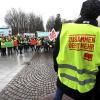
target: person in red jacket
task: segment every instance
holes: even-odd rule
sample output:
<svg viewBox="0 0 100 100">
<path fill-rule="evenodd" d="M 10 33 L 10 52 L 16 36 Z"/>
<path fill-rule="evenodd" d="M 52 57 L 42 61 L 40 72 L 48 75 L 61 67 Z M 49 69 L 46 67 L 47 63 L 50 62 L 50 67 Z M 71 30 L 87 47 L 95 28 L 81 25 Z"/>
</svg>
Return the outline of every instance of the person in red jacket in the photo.
<svg viewBox="0 0 100 100">
<path fill-rule="evenodd" d="M 18 41 L 17 38 L 14 37 L 13 41 L 14 47 L 14 52 L 17 52 L 18 54 L 18 48 L 17 50 L 18 45 Z"/>
<path fill-rule="evenodd" d="M 30 41 L 30 45 L 33 52 L 33 48 L 36 52 L 36 47 L 35 47 L 37 43 L 37 40 L 35 38 L 31 38 Z"/>
</svg>

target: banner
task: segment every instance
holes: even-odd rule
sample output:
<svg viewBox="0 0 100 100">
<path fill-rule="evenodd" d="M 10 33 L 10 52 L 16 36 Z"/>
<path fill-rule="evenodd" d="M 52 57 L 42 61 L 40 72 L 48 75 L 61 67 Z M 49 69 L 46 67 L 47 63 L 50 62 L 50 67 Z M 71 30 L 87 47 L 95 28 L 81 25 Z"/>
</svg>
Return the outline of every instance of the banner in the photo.
<svg viewBox="0 0 100 100">
<path fill-rule="evenodd" d="M 52 36 L 51 36 L 52 35 L 52 31 L 51 32 L 40 32 L 40 31 L 37 31 L 37 37 L 43 38 L 42 37 L 49 37 L 50 40 L 50 36 L 52 38 Z M 55 30 L 53 28 L 55 36 L 54 37 L 56 38 L 58 36 L 59 32 L 55 32 Z M 50 34 L 51 34 L 51 35 Z M 56 37 L 55 36 L 56 36 Z M 52 40 L 52 39 L 51 40 Z"/>
<path fill-rule="evenodd" d="M 35 37 L 35 33 L 23 33 L 24 36 L 28 36 Z"/>
<path fill-rule="evenodd" d="M 9 36 L 9 34 L 12 34 L 12 29 L 10 28 L 0 28 L 0 35 Z"/>
<path fill-rule="evenodd" d="M 9 41 L 7 42 L 5 42 L 6 47 L 13 47 L 13 43 Z"/>
<path fill-rule="evenodd" d="M 48 37 L 50 33 L 51 32 L 43 32 L 37 31 L 37 37 Z"/>
</svg>

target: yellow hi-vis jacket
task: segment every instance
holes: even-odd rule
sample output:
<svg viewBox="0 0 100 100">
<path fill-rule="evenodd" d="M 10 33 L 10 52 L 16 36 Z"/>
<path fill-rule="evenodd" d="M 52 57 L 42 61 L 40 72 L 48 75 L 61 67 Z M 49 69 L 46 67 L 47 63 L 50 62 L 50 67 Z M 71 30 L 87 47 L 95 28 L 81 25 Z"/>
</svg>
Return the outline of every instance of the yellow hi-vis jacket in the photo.
<svg viewBox="0 0 100 100">
<path fill-rule="evenodd" d="M 2 42 L 1 40 L 1 48 L 6 48 L 5 42 Z"/>
<path fill-rule="evenodd" d="M 73 90 L 77 90 L 81 93 L 84 93 L 89 91 L 94 88 L 94 87 L 96 80 L 96 75 L 98 71 L 98 67 L 100 64 L 100 30 L 99 28 L 89 24 L 80 24 L 70 23 L 68 24 L 63 24 L 62 26 L 62 30 L 60 36 L 60 46 L 59 53 L 56 60 L 57 60 L 58 66 L 58 76 L 61 82 L 62 83 L 70 88 L 75 89 Z"/>
</svg>

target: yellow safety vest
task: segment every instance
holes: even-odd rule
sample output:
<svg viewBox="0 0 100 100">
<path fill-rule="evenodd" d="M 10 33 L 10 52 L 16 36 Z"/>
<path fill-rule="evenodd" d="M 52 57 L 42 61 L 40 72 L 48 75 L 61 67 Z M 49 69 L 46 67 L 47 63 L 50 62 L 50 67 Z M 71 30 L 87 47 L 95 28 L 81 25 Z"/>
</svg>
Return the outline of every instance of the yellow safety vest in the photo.
<svg viewBox="0 0 100 100">
<path fill-rule="evenodd" d="M 1 42 L 1 48 L 6 48 L 5 42 Z"/>
<path fill-rule="evenodd" d="M 56 60 L 57 60 L 58 66 L 58 76 L 61 82 L 62 83 L 70 88 L 75 89 L 73 90 L 77 90 L 81 93 L 84 93 L 89 91 L 94 88 L 94 87 L 96 80 L 96 75 L 98 71 L 98 67 L 100 64 L 100 30 L 99 28 L 92 25 L 86 24 L 80 24 L 71 23 L 67 24 L 63 24 L 62 26 L 62 30 L 60 36 L 60 48 L 59 53 Z"/>
</svg>

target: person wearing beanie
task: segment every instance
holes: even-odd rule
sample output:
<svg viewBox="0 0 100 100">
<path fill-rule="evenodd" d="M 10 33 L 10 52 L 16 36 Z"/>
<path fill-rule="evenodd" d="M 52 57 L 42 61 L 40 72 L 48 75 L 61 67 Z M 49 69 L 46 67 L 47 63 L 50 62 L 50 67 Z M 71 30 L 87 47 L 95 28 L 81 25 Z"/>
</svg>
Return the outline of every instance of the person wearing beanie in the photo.
<svg viewBox="0 0 100 100">
<path fill-rule="evenodd" d="M 97 19 L 97 18 L 100 14 L 100 1 L 98 0 L 88 0 L 84 2 L 83 2 L 81 11 L 80 12 L 81 17 L 76 20 L 75 23 L 85 23 L 83 22 L 87 21 L 91 24 L 97 26 L 98 26 L 98 23 L 96 19 Z"/>
<path fill-rule="evenodd" d="M 99 69 L 100 63 L 100 49 L 99 51 L 100 45 L 100 29 L 96 26 L 98 26 L 97 18 L 100 14 L 100 9 L 99 4 L 100 6 L 100 1 L 98 0 L 88 0 L 84 2 L 83 2 L 80 14 L 81 17 L 76 20 L 75 23 L 66 23 L 62 25 L 61 31 L 56 40 L 55 47 L 53 53 L 53 57 L 54 67 L 55 73 L 56 71 L 58 75 L 57 82 L 57 88 L 56 93 L 53 100 L 62 100 L 63 94 L 65 94 L 74 99 L 75 100 L 98 100 L 100 99 L 96 97 L 99 97 L 99 86 L 100 82 L 99 81 L 100 73 Z"/>
</svg>

